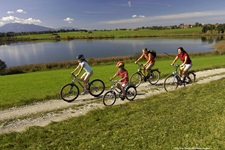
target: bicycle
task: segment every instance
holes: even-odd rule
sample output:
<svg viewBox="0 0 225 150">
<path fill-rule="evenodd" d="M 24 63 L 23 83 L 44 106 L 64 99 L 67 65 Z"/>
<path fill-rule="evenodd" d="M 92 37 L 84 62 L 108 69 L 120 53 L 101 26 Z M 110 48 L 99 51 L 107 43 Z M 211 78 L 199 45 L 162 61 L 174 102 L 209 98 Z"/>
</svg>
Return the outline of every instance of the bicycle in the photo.
<svg viewBox="0 0 225 150">
<path fill-rule="evenodd" d="M 131 84 L 135 85 L 137 88 L 141 83 L 142 81 L 146 82 L 147 81 L 152 85 L 154 85 L 159 81 L 160 77 L 160 72 L 157 67 L 157 69 L 151 69 L 151 74 L 150 76 L 148 72 L 146 76 L 143 72 L 145 69 L 143 65 L 144 64 L 136 64 L 140 67 L 138 67 L 138 71 L 132 74 L 130 78 L 130 80 Z"/>
<path fill-rule="evenodd" d="M 175 89 L 177 89 L 178 86 L 183 86 L 181 85 L 185 86 L 185 84 L 191 84 L 195 82 L 196 82 L 196 73 L 195 75 L 194 71 L 188 71 L 188 75 L 183 83 L 180 77 L 178 71 L 178 67 L 179 69 L 180 65 L 175 65 L 177 64 L 173 65 L 175 67 L 175 71 L 171 74 L 166 77 L 164 81 L 164 88 L 167 92 L 171 91 Z"/>
<path fill-rule="evenodd" d="M 107 106 L 113 105 L 116 101 L 116 93 L 118 93 L 120 98 L 124 98 L 122 94 L 122 90 L 117 87 L 117 85 L 118 81 L 116 80 L 109 80 L 114 83 L 112 84 L 114 85 L 112 85 L 110 90 L 105 93 L 102 99 L 104 105 Z M 125 87 L 125 98 L 130 101 L 131 101 L 136 97 L 137 93 L 136 87 L 133 85 L 129 85 Z"/>
<path fill-rule="evenodd" d="M 73 74 L 72 73 L 73 80 L 72 78 L 72 82 L 65 85 L 61 88 L 60 92 L 60 96 L 63 100 L 67 102 L 71 102 L 73 101 L 78 97 L 80 93 L 80 89 L 78 87 L 79 84 L 84 90 L 84 85 L 82 84 L 80 79 L 76 76 Z M 90 82 L 88 82 L 88 88 L 89 94 L 95 97 L 97 97 L 101 95 L 104 91 L 105 89 L 105 85 L 103 81 L 99 79 L 95 79 Z"/>
</svg>

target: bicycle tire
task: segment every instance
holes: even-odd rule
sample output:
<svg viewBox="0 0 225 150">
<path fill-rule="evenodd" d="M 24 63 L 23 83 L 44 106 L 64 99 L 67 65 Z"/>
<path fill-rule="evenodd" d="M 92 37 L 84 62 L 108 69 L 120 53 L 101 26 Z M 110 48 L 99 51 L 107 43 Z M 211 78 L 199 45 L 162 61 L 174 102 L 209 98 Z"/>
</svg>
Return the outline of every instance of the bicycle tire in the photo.
<svg viewBox="0 0 225 150">
<path fill-rule="evenodd" d="M 135 85 L 133 86 L 137 87 L 141 84 L 142 78 L 142 77 L 141 73 L 137 72 L 136 72 L 132 74 L 130 78 L 130 84 Z"/>
<path fill-rule="evenodd" d="M 188 72 L 188 77 L 186 79 L 187 82 L 186 82 L 187 84 L 192 84 L 196 82 L 196 74 L 194 72 Z M 189 77 L 189 78 L 188 77 Z M 188 79 L 187 79 L 188 78 Z"/>
<path fill-rule="evenodd" d="M 60 96 L 63 100 L 67 102 L 71 102 L 75 100 L 79 95 L 79 90 L 78 86 L 72 83 L 70 83 L 65 85 L 61 88 L 60 92 Z"/>
<path fill-rule="evenodd" d="M 152 70 L 152 74 L 150 78 L 149 77 L 148 82 L 152 85 L 154 85 L 159 81 L 160 77 L 160 72 L 157 70 Z"/>
<path fill-rule="evenodd" d="M 116 93 L 113 91 L 109 91 L 105 93 L 102 99 L 103 103 L 105 106 L 109 106 L 113 105 L 116 101 Z"/>
<path fill-rule="evenodd" d="M 163 84 L 164 88 L 167 92 L 177 89 L 178 85 L 178 81 L 177 77 L 176 77 L 172 74 L 168 76 L 165 78 L 165 79 Z"/>
<path fill-rule="evenodd" d="M 134 100 L 135 96 L 136 98 L 137 92 L 136 87 L 132 85 L 131 85 L 127 87 L 125 93 L 126 91 L 126 99 L 130 101 Z"/>
<path fill-rule="evenodd" d="M 92 81 L 89 83 L 89 92 L 92 96 L 97 97 L 101 95 L 104 91 L 105 89 L 105 85 L 103 81 L 99 79 L 96 79 Z"/>
</svg>

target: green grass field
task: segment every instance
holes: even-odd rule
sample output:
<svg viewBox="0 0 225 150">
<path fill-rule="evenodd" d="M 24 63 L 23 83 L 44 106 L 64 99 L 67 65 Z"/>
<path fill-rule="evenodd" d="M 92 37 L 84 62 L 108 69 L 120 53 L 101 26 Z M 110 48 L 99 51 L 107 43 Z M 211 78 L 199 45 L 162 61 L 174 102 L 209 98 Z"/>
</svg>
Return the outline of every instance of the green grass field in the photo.
<svg viewBox="0 0 225 150">
<path fill-rule="evenodd" d="M 224 126 L 225 122 L 225 109 L 224 92 L 225 84 L 220 84 L 225 82 L 225 78 L 221 80 L 185 88 L 185 90 L 179 89 L 173 92 L 166 93 L 159 95 L 152 96 L 148 98 L 127 103 L 123 105 L 116 105 L 112 107 L 107 107 L 90 112 L 84 116 L 77 117 L 69 120 L 56 123 L 56 122 L 44 127 L 30 127 L 27 131 L 20 133 L 13 133 L 0 135 L 0 149 L 8 150 L 27 149 L 31 150 L 56 149 L 75 149 L 79 150 L 88 149 L 93 150 L 100 149 L 117 149 L 121 150 L 126 149 L 138 150 L 136 149 L 157 150 L 190 149 L 225 149 L 225 130 Z"/>
<path fill-rule="evenodd" d="M 72 79 L 70 76 L 70 72 L 75 68 L 65 69 L 47 71 L 43 71 L 21 74 L 2 76 L 0 76 L 1 85 L 0 88 L 0 109 L 4 109 L 9 107 L 30 104 L 35 102 L 40 101 L 51 99 L 59 99 L 59 92 L 62 86 L 67 83 L 70 83 Z M 225 65 L 224 59 L 224 55 L 207 55 L 203 56 L 196 56 L 192 58 L 193 62 L 193 66 L 192 70 L 197 70 L 195 71 L 213 68 L 224 67 Z M 99 78 L 105 82 L 107 88 L 109 88 L 110 84 L 109 78 L 113 76 L 117 69 L 115 66 L 116 62 L 106 65 L 98 65 L 92 66 L 94 71 L 94 75 L 93 75 L 92 79 Z M 163 78 L 167 75 L 172 72 L 174 68 L 170 66 L 171 62 L 172 62 L 173 58 L 159 58 L 156 63 L 155 68 L 159 68 L 161 72 L 161 78 Z M 127 63 L 126 67 L 130 75 L 137 71 L 137 65 L 133 63 Z"/>
<path fill-rule="evenodd" d="M 136 31 L 128 30 L 121 30 L 101 31 L 92 31 L 91 33 L 85 32 L 63 32 L 57 33 L 60 37 L 62 39 L 69 39 L 76 38 L 81 39 L 94 38 L 127 38 L 132 37 L 130 38 L 137 37 L 141 37 L 168 36 L 177 36 L 182 35 L 193 36 L 200 35 L 203 33 L 201 32 L 202 28 L 200 27 L 195 27 L 197 28 L 180 29 L 176 29 L 158 30 L 150 30 L 144 29 Z M 50 39 L 54 39 L 55 37 L 55 35 L 49 34 L 32 34 L 28 35 L 18 36 L 16 37 L 18 40 L 23 38 L 28 39 L 43 40 Z"/>
</svg>

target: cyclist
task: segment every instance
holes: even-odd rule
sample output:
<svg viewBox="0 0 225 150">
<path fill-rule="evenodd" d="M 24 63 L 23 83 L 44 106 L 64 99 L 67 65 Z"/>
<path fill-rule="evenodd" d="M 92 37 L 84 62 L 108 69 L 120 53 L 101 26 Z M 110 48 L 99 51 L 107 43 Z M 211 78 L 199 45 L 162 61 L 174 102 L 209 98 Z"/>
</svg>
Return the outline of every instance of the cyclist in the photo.
<svg viewBox="0 0 225 150">
<path fill-rule="evenodd" d="M 117 68 L 119 68 L 112 78 L 111 79 L 111 80 L 117 76 L 120 76 L 120 79 L 118 83 L 117 82 L 117 87 L 122 91 L 122 95 L 121 99 L 124 100 L 125 98 L 125 90 L 124 90 L 127 85 L 128 85 L 129 79 L 128 72 L 124 67 L 124 63 L 123 61 L 119 61 L 116 65 Z"/>
<path fill-rule="evenodd" d="M 176 62 L 178 58 L 183 62 L 180 66 L 180 74 L 181 80 L 183 75 L 183 79 L 182 81 L 183 83 L 188 75 L 188 71 L 192 66 L 192 62 L 188 54 L 183 48 L 184 47 L 179 47 L 177 50 L 178 54 L 177 55 L 173 61 L 171 65 L 172 65 Z"/>
<path fill-rule="evenodd" d="M 146 49 L 148 48 L 143 48 L 142 51 L 142 55 L 135 61 L 136 65 L 141 59 L 145 58 L 147 60 L 145 64 L 143 65 L 144 67 L 144 74 L 146 69 L 147 70 L 151 78 L 151 69 L 154 65 L 155 63 L 155 58 L 152 53 L 151 53 Z M 148 76 L 147 78 L 149 78 Z"/>
<path fill-rule="evenodd" d="M 88 87 L 88 82 L 90 78 L 93 74 L 93 70 L 92 69 L 87 62 L 83 55 L 84 54 L 81 54 L 76 57 L 76 58 L 79 64 L 78 65 L 71 73 L 72 74 L 77 70 L 79 69 L 78 74 L 77 72 L 76 76 L 80 76 L 79 75 L 84 68 L 85 71 L 81 77 L 80 80 L 84 82 L 84 92 L 80 94 L 84 95 L 90 92 L 87 91 L 89 90 Z"/>
</svg>

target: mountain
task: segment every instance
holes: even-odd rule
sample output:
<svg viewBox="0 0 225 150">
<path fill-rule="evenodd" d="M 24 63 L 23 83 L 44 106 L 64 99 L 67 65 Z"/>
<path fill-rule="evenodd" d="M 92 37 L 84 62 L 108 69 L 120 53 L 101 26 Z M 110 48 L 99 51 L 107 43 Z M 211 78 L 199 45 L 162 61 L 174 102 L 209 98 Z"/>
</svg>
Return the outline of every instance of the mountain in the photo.
<svg viewBox="0 0 225 150">
<path fill-rule="evenodd" d="M 32 24 L 28 24 L 14 23 L 8 23 L 10 24 L 6 24 L 0 27 L 0 32 L 37 32 L 44 31 L 55 30 L 55 29 L 42 26 Z"/>
</svg>

